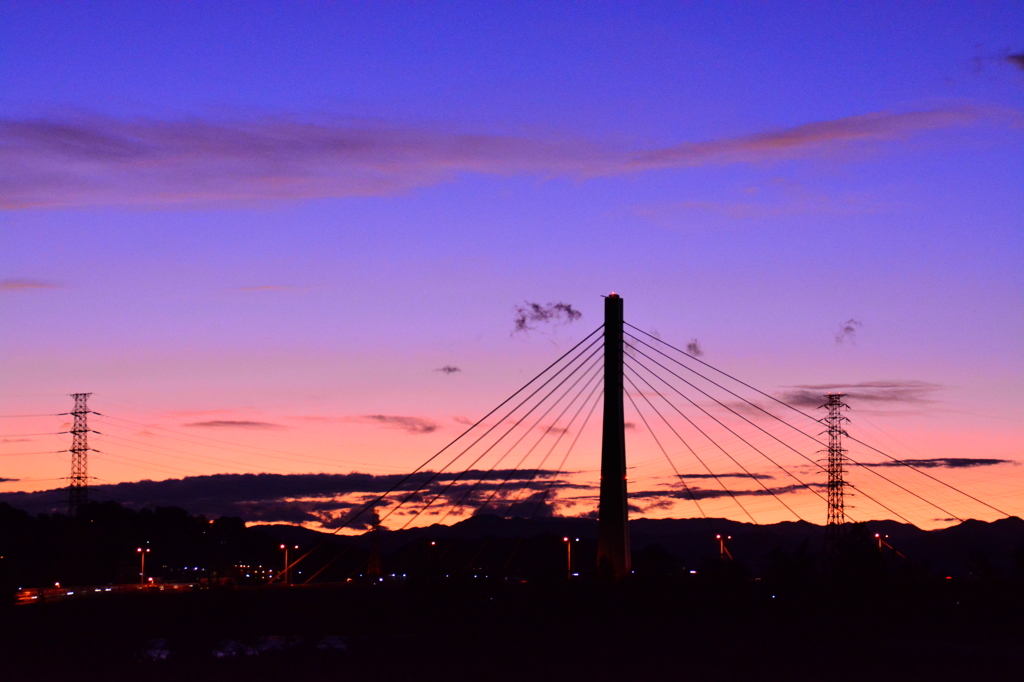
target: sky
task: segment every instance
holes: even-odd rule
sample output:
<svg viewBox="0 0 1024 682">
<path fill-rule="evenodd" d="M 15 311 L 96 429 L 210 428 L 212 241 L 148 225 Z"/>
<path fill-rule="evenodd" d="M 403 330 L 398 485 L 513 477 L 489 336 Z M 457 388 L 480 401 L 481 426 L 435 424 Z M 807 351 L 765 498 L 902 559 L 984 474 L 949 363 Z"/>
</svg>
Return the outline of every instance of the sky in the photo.
<svg viewBox="0 0 1024 682">
<path fill-rule="evenodd" d="M 46 507 L 54 498 L 14 496 L 66 486 L 69 393 L 90 392 L 93 491 L 141 504 L 156 501 L 327 528 L 381 485 L 340 477 L 366 473 L 370 482 L 411 471 L 601 324 L 604 294 L 622 294 L 628 322 L 765 392 L 748 396 L 762 407 L 781 397 L 810 410 L 829 389 L 849 393 L 849 434 L 897 458 L 915 460 L 966 496 L 913 471 L 883 469 L 941 510 L 855 469 L 851 516 L 896 518 L 866 495 L 922 527 L 1024 512 L 1024 163 L 1024 6 L 1017 2 L 801 3 L 231 3 L 1 2 L 0 11 L 0 497 Z M 677 499 L 682 482 L 702 489 L 704 470 L 680 442 L 668 447 L 668 460 L 628 406 L 630 476 L 637 516 L 713 515 L 745 520 L 825 519 L 825 506 L 807 487 L 785 491 L 787 474 L 741 444 L 717 465 L 736 494 L 708 493 L 705 511 Z M 551 514 L 592 512 L 600 446 L 592 426 L 581 438 Z M 532 305 L 564 304 L 579 315 L 554 314 L 517 330 L 517 316 Z M 825 479 L 800 458 L 780 462 L 816 486 Z M 136 482 L 170 480 L 155 497 L 142 499 Z M 850 448 L 859 462 L 882 462 L 877 450 Z M 777 496 L 759 494 L 756 475 L 767 476 Z"/>
</svg>

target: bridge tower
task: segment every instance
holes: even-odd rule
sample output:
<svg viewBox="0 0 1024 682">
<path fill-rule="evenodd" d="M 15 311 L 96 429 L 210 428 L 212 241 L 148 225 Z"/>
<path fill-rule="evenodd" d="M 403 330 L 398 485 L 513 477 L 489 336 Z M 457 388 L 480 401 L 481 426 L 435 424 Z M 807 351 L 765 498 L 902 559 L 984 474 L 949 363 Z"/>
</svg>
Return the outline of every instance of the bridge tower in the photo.
<svg viewBox="0 0 1024 682">
<path fill-rule="evenodd" d="M 850 408 L 842 401 L 843 393 L 830 393 L 826 396 L 827 402 L 821 406 L 828 409 L 828 414 L 822 421 L 826 425 L 829 438 L 827 453 L 828 493 L 828 507 L 826 529 L 826 550 L 835 551 L 837 544 L 843 533 L 845 521 L 844 490 L 846 485 L 844 479 L 844 471 L 845 451 L 842 446 L 842 436 L 846 435 L 842 424 L 850 420 L 842 415 L 841 410 Z"/>
<path fill-rule="evenodd" d="M 613 292 L 605 300 L 603 428 L 601 476 L 599 506 L 598 551 L 597 555 L 599 569 L 619 578 L 629 574 L 631 569 L 628 520 L 625 445 L 623 365 L 623 299 Z"/>
<path fill-rule="evenodd" d="M 87 416 L 90 412 L 87 406 L 87 401 L 91 393 L 77 393 L 71 395 L 75 402 L 74 409 L 71 413 L 75 419 L 70 433 L 74 436 L 70 452 L 72 456 L 71 469 L 71 474 L 69 478 L 69 516 L 77 516 L 83 506 L 88 503 L 88 436 L 89 430 L 87 422 Z"/>
</svg>

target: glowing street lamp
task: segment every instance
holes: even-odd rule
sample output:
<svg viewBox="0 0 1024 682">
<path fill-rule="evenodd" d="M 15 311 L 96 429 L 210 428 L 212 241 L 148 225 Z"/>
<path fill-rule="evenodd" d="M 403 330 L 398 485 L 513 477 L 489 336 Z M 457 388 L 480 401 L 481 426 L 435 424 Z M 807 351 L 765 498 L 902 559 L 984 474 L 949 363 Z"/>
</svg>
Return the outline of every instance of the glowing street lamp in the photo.
<svg viewBox="0 0 1024 682">
<path fill-rule="evenodd" d="M 137 552 L 140 556 L 141 561 L 140 572 L 140 585 L 145 585 L 145 557 L 151 550 L 148 548 L 141 548 L 141 547 L 137 549 Z"/>
<path fill-rule="evenodd" d="M 290 548 L 287 544 L 281 544 L 279 548 L 284 550 L 284 584 L 291 585 L 290 574 L 289 550 L 292 548 L 299 549 L 299 545 L 295 545 Z"/>
<path fill-rule="evenodd" d="M 724 561 L 727 557 L 730 561 L 732 558 L 731 554 L 725 544 L 725 540 L 732 540 L 731 536 L 725 536 L 718 534 L 715 536 L 719 543 L 720 549 L 720 560 Z"/>
<path fill-rule="evenodd" d="M 569 537 L 563 537 L 563 542 L 565 542 L 567 547 L 567 579 L 571 579 L 572 575 L 572 553 L 571 548 L 573 542 L 579 542 L 579 538 L 573 539 Z"/>
</svg>

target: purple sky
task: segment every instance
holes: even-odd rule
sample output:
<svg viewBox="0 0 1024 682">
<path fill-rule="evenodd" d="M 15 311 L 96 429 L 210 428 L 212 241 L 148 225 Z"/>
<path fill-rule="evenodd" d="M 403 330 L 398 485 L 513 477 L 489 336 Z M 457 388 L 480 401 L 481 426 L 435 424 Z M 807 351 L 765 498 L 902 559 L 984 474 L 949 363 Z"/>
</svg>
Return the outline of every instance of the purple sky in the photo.
<svg viewBox="0 0 1024 682">
<path fill-rule="evenodd" d="M 217 473 L 390 473 L 414 467 L 462 428 L 453 417 L 477 418 L 600 323 L 603 293 L 624 295 L 628 320 L 679 346 L 698 338 L 705 360 L 779 396 L 797 386 L 883 385 L 884 399 L 854 404 L 852 432 L 906 458 L 963 457 L 1024 460 L 1024 110 L 1024 8 L 1018 3 L 642 3 L 260 3 L 0 3 L 0 415 L 66 412 L 71 391 L 92 391 L 94 410 L 136 423 L 95 427 L 120 441 L 98 438 L 90 473 L 105 483 Z M 0 493 L 57 488 L 68 467 L 67 454 L 23 455 L 67 448 L 66 437 L 24 435 L 61 430 L 62 419 L 0 418 L 0 479 Z M 1024 516 L 1024 468 L 1005 464 L 937 472 L 1010 512 Z M 583 318 L 514 335 L 514 307 L 527 301 L 572 303 Z M 902 509 L 922 525 L 935 524 L 934 514 L 904 500 Z M 961 514 L 987 518 L 991 511 L 949 498 Z M 273 448 L 295 459 L 267 460 L 251 446 Z M 656 460 L 638 440 L 630 461 Z M 422 421 L 367 420 L 374 414 Z M 807 515 L 825 517 L 812 497 Z M 597 468 L 582 454 L 577 471 Z M 634 478 L 665 473 L 653 465 Z"/>
</svg>

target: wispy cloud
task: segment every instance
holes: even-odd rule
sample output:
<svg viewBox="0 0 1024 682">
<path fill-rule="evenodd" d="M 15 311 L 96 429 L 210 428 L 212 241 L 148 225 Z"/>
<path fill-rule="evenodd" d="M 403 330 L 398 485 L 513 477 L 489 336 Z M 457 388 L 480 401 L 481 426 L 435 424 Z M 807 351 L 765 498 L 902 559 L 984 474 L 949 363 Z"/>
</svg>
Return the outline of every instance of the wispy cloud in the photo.
<svg viewBox="0 0 1024 682">
<path fill-rule="evenodd" d="M 988 458 L 929 458 L 925 459 L 911 459 L 870 463 L 859 463 L 858 466 L 869 467 L 890 467 L 911 466 L 917 468 L 971 468 L 985 466 L 992 466 L 1004 464 L 1018 464 L 1012 460 Z"/>
<path fill-rule="evenodd" d="M 45 290 L 59 288 L 54 284 L 35 280 L 19 279 L 6 279 L 0 281 L 0 292 L 18 292 L 38 290 Z M 0 171 L 0 177 L 2 177 L 2 171 Z"/>
<path fill-rule="evenodd" d="M 783 393 L 781 400 L 796 406 L 818 408 L 825 402 L 825 394 L 829 392 L 843 392 L 852 401 L 880 404 L 924 405 L 935 401 L 930 397 L 943 386 L 921 381 L 872 381 L 849 384 L 798 385 Z"/>
<path fill-rule="evenodd" d="M 304 288 L 282 285 L 258 285 L 256 286 L 246 286 L 233 288 L 231 291 L 246 293 L 263 292 L 297 292 L 306 291 L 308 288 Z"/>
<path fill-rule="evenodd" d="M 736 473 L 711 474 L 705 473 L 698 473 L 680 474 L 679 477 L 689 479 L 716 479 L 729 478 L 765 480 L 774 478 L 770 475 L 753 473 L 749 474 L 736 472 Z"/>
<path fill-rule="evenodd" d="M 847 341 L 855 343 L 857 332 L 863 326 L 862 322 L 854 318 L 850 318 L 840 326 L 834 337 L 837 344 L 842 344 Z"/>
<path fill-rule="evenodd" d="M 660 149 L 633 151 L 580 139 L 546 139 L 480 134 L 345 120 L 310 122 L 280 117 L 238 122 L 219 122 L 197 119 L 170 121 L 101 117 L 0 119 L 0 207 L 17 208 L 74 205 L 143 205 L 389 195 L 449 181 L 464 173 L 503 175 L 526 174 L 583 178 L 634 173 L 655 169 L 769 162 L 797 157 L 820 156 L 849 145 L 900 140 L 917 133 L 968 125 L 983 117 L 978 110 L 963 108 L 900 113 L 871 113 L 737 137 L 682 144 Z"/>
<path fill-rule="evenodd" d="M 440 427 L 435 422 L 427 418 L 412 416 L 380 415 L 366 415 L 360 418 L 360 419 L 366 422 L 379 424 L 391 428 L 400 429 L 413 434 L 428 434 L 435 431 Z"/>
<path fill-rule="evenodd" d="M 809 123 L 786 129 L 733 138 L 695 143 L 687 143 L 638 155 L 634 163 L 642 168 L 691 166 L 737 163 L 754 163 L 819 154 L 855 142 L 879 142 L 903 139 L 918 132 L 962 126 L 974 122 L 981 115 L 975 110 L 964 108 L 901 113 L 880 112 Z"/>
<path fill-rule="evenodd" d="M 652 501 L 661 501 L 657 506 L 668 506 L 664 501 L 671 500 L 691 500 L 714 499 L 727 497 L 760 496 L 777 496 L 797 492 L 806 492 L 808 487 L 815 490 L 821 490 L 825 488 L 825 484 L 815 483 L 809 483 L 806 487 L 801 484 L 796 484 L 771 488 L 739 489 L 707 489 L 696 486 L 690 486 L 686 489 L 681 488 L 669 491 L 660 490 L 634 492 L 630 494 L 631 498 Z"/>
<path fill-rule="evenodd" d="M 1016 54 L 1011 54 L 1006 56 L 1006 61 L 1011 64 L 1019 68 L 1024 69 L 1024 53 L 1020 53 Z"/>
<path fill-rule="evenodd" d="M 245 420 L 209 420 L 184 424 L 187 427 L 222 428 L 261 429 L 282 429 L 287 427 L 282 425 L 268 422 Z"/>
</svg>

